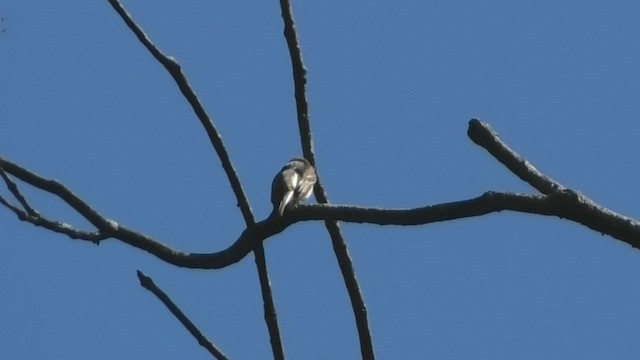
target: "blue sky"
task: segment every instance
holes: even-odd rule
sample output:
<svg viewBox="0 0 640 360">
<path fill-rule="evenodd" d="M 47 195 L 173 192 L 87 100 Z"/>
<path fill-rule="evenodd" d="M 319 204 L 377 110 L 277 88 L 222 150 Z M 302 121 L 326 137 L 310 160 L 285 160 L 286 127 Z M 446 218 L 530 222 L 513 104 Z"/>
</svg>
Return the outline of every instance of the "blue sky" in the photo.
<svg viewBox="0 0 640 360">
<path fill-rule="evenodd" d="M 640 106 L 640 4 L 636 1 L 376 1 L 300 1 L 293 4 L 309 78 L 308 91 L 319 173 L 334 203 L 403 208 L 472 198 L 487 190 L 534 192 L 466 137 L 467 120 L 476 116 L 490 123 L 503 139 L 544 173 L 617 212 L 640 219 L 637 165 Z M 46 177 L 59 179 L 108 217 L 184 251 L 205 252 L 227 248 L 243 229 L 243 221 L 219 162 L 194 115 L 165 71 L 136 40 L 106 1 L 37 1 L 0 3 L 4 32 L 0 36 L 0 114 L 0 154 Z M 623 243 L 560 219 L 504 212 L 479 218 L 409 228 L 348 224 L 342 226 L 369 311 L 375 349 L 379 359 L 590 359 L 639 358 L 640 253 Z M 150 293 L 139 286 L 135 273 L 138 268 L 156 281 L 200 328 L 233 359 L 269 359 L 270 352 L 253 256 L 220 271 L 196 271 L 177 268 L 114 240 L 97 245 L 72 240 L 19 222 L 12 213 L 0 210 L 0 354 L 4 358 L 45 359 L 206 359 L 210 357 Z M 176 57 L 221 132 L 258 220 L 270 213 L 269 191 L 272 177 L 286 160 L 300 153 L 289 63 L 277 1 L 226 3 L 206 1 L 152 3 L 128 0 L 124 5 L 164 53 Z M 319 222 L 298 224 L 264 243 L 286 352 L 290 359 L 358 359 L 359 346 L 348 299 L 325 228 Z M 56 199 L 24 186 L 23 190 L 42 213 L 87 229 L 91 228 Z"/>
</svg>

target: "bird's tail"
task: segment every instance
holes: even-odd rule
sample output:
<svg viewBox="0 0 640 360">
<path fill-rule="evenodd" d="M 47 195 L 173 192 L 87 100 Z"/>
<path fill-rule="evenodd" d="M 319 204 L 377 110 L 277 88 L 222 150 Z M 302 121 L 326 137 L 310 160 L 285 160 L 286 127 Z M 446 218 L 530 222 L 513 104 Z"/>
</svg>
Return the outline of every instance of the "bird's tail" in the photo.
<svg viewBox="0 0 640 360">
<path fill-rule="evenodd" d="M 284 211 L 291 202 L 293 198 L 294 194 L 294 192 L 292 191 L 288 191 L 283 198 L 279 204 L 278 208 L 278 212 L 279 216 L 283 216 Z"/>
</svg>

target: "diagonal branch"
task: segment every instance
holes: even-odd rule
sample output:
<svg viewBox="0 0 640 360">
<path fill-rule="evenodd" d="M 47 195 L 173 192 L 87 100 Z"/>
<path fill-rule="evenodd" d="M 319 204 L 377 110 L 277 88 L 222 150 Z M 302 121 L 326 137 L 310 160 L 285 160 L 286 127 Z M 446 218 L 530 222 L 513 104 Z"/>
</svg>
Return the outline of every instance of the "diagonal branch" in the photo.
<svg viewBox="0 0 640 360">
<path fill-rule="evenodd" d="M 70 238 L 73 239 L 90 241 L 96 244 L 103 240 L 109 238 L 109 235 L 99 231 L 89 232 L 77 229 L 63 222 L 50 220 L 41 216 L 31 216 L 26 212 L 10 204 L 7 200 L 0 196 L 0 203 L 15 213 L 20 220 L 27 222 L 39 227 L 43 227 L 51 231 L 66 235 Z"/>
<path fill-rule="evenodd" d="M 221 137 L 211 119 L 204 109 L 184 75 L 179 64 L 172 58 L 165 55 L 154 45 L 117 0 L 108 0 L 112 6 L 137 37 L 140 42 L 145 46 L 155 59 L 163 65 L 175 81 L 185 98 L 189 102 L 208 135 L 225 171 L 236 198 L 247 227 L 253 226 L 255 222 L 248 200 L 242 188 L 240 181 L 227 152 Z M 261 286 L 261 292 L 264 304 L 265 318 L 270 335 L 272 350 L 276 359 L 284 359 L 283 351 L 278 327 L 277 318 L 270 285 L 264 250 L 261 243 L 256 243 L 255 260 Z"/>
<path fill-rule="evenodd" d="M 512 172 L 521 179 L 529 184 L 543 194 L 549 194 L 566 188 L 551 178 L 544 175 L 525 159 L 510 148 L 500 139 L 495 131 L 486 123 L 476 119 L 470 120 L 467 134 L 471 140 L 485 149 Z"/>
<path fill-rule="evenodd" d="M 3 179 L 7 187 L 14 197 L 14 198 L 18 200 L 21 205 L 28 215 L 34 217 L 38 217 L 39 215 L 37 211 L 30 206 L 14 182 L 10 179 L 0 165 L 0 175 Z"/>
<path fill-rule="evenodd" d="M 0 166 L 4 171 L 25 182 L 33 186 L 57 196 L 70 206 L 99 230 L 107 234 L 115 229 L 115 223 L 107 219 L 101 215 L 88 204 L 77 196 L 62 184 L 55 180 L 46 179 L 10 161 L 0 157 Z M 38 224 L 34 223 L 35 225 L 48 227 L 43 223 Z M 37 220 L 38 216 L 29 216 Z"/>
<path fill-rule="evenodd" d="M 171 57 L 165 55 L 156 47 L 123 7 L 117 0 L 108 0 L 111 5 L 118 14 L 139 40 L 157 61 L 164 66 L 173 79 L 199 119 L 220 159 L 223 168 L 228 178 L 246 222 L 252 222 L 252 216 L 249 204 L 242 187 L 237 174 L 231 162 L 221 137 L 211 119 L 205 110 L 181 69 L 181 66 Z"/>
<path fill-rule="evenodd" d="M 203 347 L 219 360 L 227 360 L 228 358 L 213 344 L 203 335 L 200 331 L 162 290 L 156 286 L 152 279 L 138 270 L 137 275 L 141 285 L 155 295 L 183 325 L 192 335 L 197 341 Z"/>
<path fill-rule="evenodd" d="M 308 102 L 306 96 L 306 72 L 298 39 L 295 22 L 293 18 L 291 5 L 289 0 L 280 0 L 281 11 L 284 23 L 284 35 L 287 43 L 292 65 L 300 138 L 304 156 L 315 168 L 318 173 L 318 168 L 315 159 L 312 135 L 308 111 Z M 325 225 L 332 241 L 332 245 L 349 295 L 357 327 L 362 357 L 364 359 L 375 359 L 374 351 L 369 326 L 366 308 L 347 246 L 337 221 L 325 221 Z M 328 198 L 318 174 L 317 180 L 314 193 L 318 203 L 329 203 Z"/>
<path fill-rule="evenodd" d="M 24 197 L 15 183 L 11 180 L 2 167 L 3 164 L 8 166 L 14 170 L 18 170 L 18 173 L 24 173 L 33 178 L 38 178 L 38 176 L 27 171 L 12 163 L 0 158 L 0 175 L 4 180 L 8 188 L 15 198 L 19 201 L 23 208 L 23 210 L 11 204 L 4 197 L 0 196 L 0 203 L 14 213 L 22 221 L 28 222 L 36 226 L 43 227 L 54 232 L 62 233 L 73 239 L 79 239 L 91 241 L 97 244 L 110 236 L 100 231 L 92 232 L 88 232 L 73 228 L 71 225 L 58 221 L 53 221 L 41 216 L 39 212 L 29 205 L 27 201 Z"/>
</svg>

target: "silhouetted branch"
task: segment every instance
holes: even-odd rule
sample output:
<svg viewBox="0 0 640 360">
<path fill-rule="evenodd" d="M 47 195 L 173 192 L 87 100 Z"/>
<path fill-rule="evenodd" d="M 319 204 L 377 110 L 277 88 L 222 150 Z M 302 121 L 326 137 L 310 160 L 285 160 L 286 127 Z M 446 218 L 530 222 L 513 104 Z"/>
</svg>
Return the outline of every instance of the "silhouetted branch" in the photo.
<svg viewBox="0 0 640 360">
<path fill-rule="evenodd" d="M 219 360 L 227 360 L 228 358 L 200 332 L 200 331 L 162 290 L 156 286 L 152 279 L 138 270 L 137 273 L 141 286 L 148 290 L 156 296 L 194 337 L 202 347 L 203 347 Z"/>
<path fill-rule="evenodd" d="M 99 231 L 89 232 L 76 229 L 70 225 L 63 222 L 50 220 L 41 216 L 31 216 L 26 212 L 12 205 L 4 198 L 0 196 L 0 203 L 15 213 L 20 220 L 27 222 L 39 227 L 42 227 L 54 232 L 66 235 L 71 239 L 84 240 L 97 244 L 101 241 L 110 237 L 108 235 Z"/>
<path fill-rule="evenodd" d="M 321 182 L 314 152 L 313 141 L 309 118 L 308 103 L 306 96 L 306 72 L 299 43 L 294 19 L 292 13 L 291 5 L 289 0 L 280 0 L 281 11 L 284 23 L 284 34 L 288 47 L 292 65 L 299 130 L 301 143 L 304 156 L 316 169 L 317 179 L 314 191 L 316 199 L 319 203 L 328 203 L 328 197 Z M 368 321 L 367 311 L 348 250 L 347 246 L 337 221 L 326 221 L 325 225 L 332 241 L 332 245 L 349 295 L 358 331 L 361 352 L 363 359 L 375 359 Z"/>
<path fill-rule="evenodd" d="M 189 102 L 208 135 L 211 142 L 222 164 L 236 198 L 247 227 L 252 227 L 255 222 L 250 206 L 233 165 L 227 152 L 222 139 L 211 119 L 202 106 L 181 70 L 180 66 L 174 59 L 163 54 L 151 41 L 117 0 L 109 0 L 110 3 L 126 24 L 134 33 L 142 44 L 147 48 L 154 58 L 164 66 L 177 84 L 186 100 Z M 256 243 L 255 260 L 260 281 L 265 312 L 265 319 L 270 335 L 270 340 L 275 359 L 284 359 L 278 326 L 277 317 L 271 291 L 264 250 L 261 243 Z"/>
<path fill-rule="evenodd" d="M 79 230 L 66 223 L 51 220 L 41 216 L 37 211 L 29 206 L 25 199 L 22 200 L 30 210 L 23 211 L 11 205 L 4 199 L 2 199 L 2 204 L 12 210 L 18 217 L 21 221 L 25 221 L 37 226 L 43 227 L 55 232 L 61 233 L 66 235 L 73 239 L 87 240 L 96 243 L 109 237 L 111 233 L 118 224 L 105 218 L 99 214 L 89 205 L 60 183 L 54 180 L 45 179 L 1 157 L 0 162 L 1 173 L 4 174 L 5 181 L 12 192 L 17 197 L 22 197 L 21 193 L 5 173 L 8 173 L 17 178 L 33 186 L 57 196 L 70 206 L 77 212 L 96 227 L 100 231 L 94 232 L 88 232 Z M 11 183 L 15 188 L 15 190 L 11 190 Z"/>
<path fill-rule="evenodd" d="M 306 95 L 306 69 L 303 60 L 301 50 L 299 45 L 295 22 L 292 15 L 291 5 L 289 0 L 280 0 L 281 13 L 284 23 L 284 35 L 287 43 L 291 61 L 294 85 L 294 90 L 300 135 L 304 157 L 309 161 L 313 160 L 313 145 L 312 134 L 309 123 L 308 107 L 308 103 Z"/>
<path fill-rule="evenodd" d="M 601 233 L 623 241 L 636 248 L 640 248 L 640 223 L 636 220 L 614 212 L 599 205 L 580 193 L 569 189 L 565 189 L 548 195 L 528 194 L 521 194 L 505 192 L 488 192 L 476 198 L 461 201 L 446 203 L 411 209 L 384 209 L 329 205 L 310 205 L 298 207 L 292 215 L 294 222 L 307 220 L 332 219 L 348 222 L 384 225 L 422 225 L 435 222 L 440 222 L 479 216 L 502 211 L 509 211 L 551 216 L 573 221 Z"/>
<path fill-rule="evenodd" d="M 210 269 L 223 268 L 241 260 L 254 248 L 255 244 L 283 231 L 287 227 L 300 221 L 317 220 L 339 221 L 385 225 L 422 225 L 430 223 L 480 216 L 504 210 L 565 218 L 602 233 L 623 241 L 636 248 L 640 248 L 640 222 L 605 208 L 578 192 L 568 189 L 559 190 L 548 195 L 533 195 L 502 192 L 488 192 L 477 198 L 410 209 L 384 209 L 322 204 L 316 205 L 300 205 L 283 218 L 269 219 L 259 222 L 255 226 L 245 229 L 231 246 L 221 251 L 212 253 L 185 253 L 171 248 L 150 237 L 131 230 L 109 219 L 104 218 L 92 209 L 70 191 L 55 181 L 44 179 L 0 157 L 0 166 L 9 174 L 38 188 L 58 196 L 84 216 L 86 212 L 98 219 L 93 219 L 96 224 L 109 224 L 105 232 L 88 233 L 84 232 L 77 232 L 65 224 L 50 221 L 41 217 L 37 218 L 29 217 L 27 213 L 19 209 L 5 205 L 17 214 L 23 220 L 81 240 L 99 241 L 108 237 L 114 238 L 146 251 L 167 262 L 180 267 Z"/>
<path fill-rule="evenodd" d="M 366 309 L 344 238 L 341 233 L 338 221 L 387 225 L 419 225 L 485 215 L 503 210 L 558 217 L 572 221 L 640 248 L 640 222 L 607 209 L 580 193 L 564 187 L 538 170 L 524 158 L 508 147 L 488 124 L 475 119 L 469 122 L 468 135 L 475 143 L 481 146 L 518 177 L 539 191 L 541 195 L 532 195 L 503 192 L 487 192 L 477 198 L 410 209 L 384 209 L 329 205 L 328 197 L 319 176 L 314 191 L 319 205 L 300 206 L 282 218 L 272 218 L 256 223 L 237 174 L 215 125 L 203 107 L 176 60 L 164 54 L 154 45 L 117 0 L 107 0 L 153 57 L 165 67 L 192 108 L 206 132 L 227 176 L 246 224 L 246 228 L 228 248 L 214 253 L 188 253 L 170 248 L 153 238 L 127 228 L 100 214 L 87 203 L 58 181 L 44 178 L 20 166 L 0 157 L 0 175 L 19 207 L 0 195 L 0 204 L 10 210 L 21 220 L 76 239 L 99 243 L 107 239 L 115 239 L 146 251 L 164 261 L 180 267 L 210 269 L 219 269 L 238 262 L 253 250 L 259 274 L 264 305 L 264 313 L 271 339 L 272 350 L 276 359 L 285 359 L 283 351 L 270 286 L 262 242 L 299 221 L 323 220 L 331 237 L 333 246 L 350 298 L 357 326 L 363 359 L 373 359 L 374 355 Z M 298 124 L 304 157 L 318 169 L 315 159 L 306 90 L 306 73 L 289 0 L 280 0 L 286 38 L 292 63 Z M 57 196 L 98 229 L 92 232 L 77 229 L 66 223 L 49 219 L 31 206 L 12 179 L 17 179 Z M 157 296 L 207 350 L 220 359 L 227 358 L 207 340 L 150 278 L 138 271 L 141 284 Z"/>
<path fill-rule="evenodd" d="M 17 199 L 24 209 L 29 216 L 38 217 L 39 215 L 28 203 L 24 197 L 21 193 L 16 185 L 8 176 L 4 171 L 0 165 L 0 177 L 2 177 L 7 187 L 14 197 L 16 199 Z"/>
<path fill-rule="evenodd" d="M 263 301 L 263 312 L 265 321 L 267 325 L 270 337 L 270 342 L 273 355 L 275 360 L 283 360 L 285 359 L 281 336 L 280 335 L 276 312 L 271 289 L 269 276 L 268 274 L 264 249 L 262 241 L 256 241 L 253 248 L 255 256 L 255 261 L 258 271 Z"/>
<path fill-rule="evenodd" d="M 566 188 L 561 184 L 539 172 L 534 166 L 521 156 L 511 149 L 500 139 L 495 131 L 486 123 L 476 119 L 470 120 L 467 134 L 472 141 L 484 148 L 494 157 L 518 177 L 539 191 L 544 194 L 549 194 Z"/>
<path fill-rule="evenodd" d="M 206 112 L 184 74 L 182 72 L 181 67 L 174 59 L 163 54 L 150 40 L 137 24 L 133 20 L 131 16 L 117 0 L 108 0 L 114 9 L 139 40 L 158 62 L 162 64 L 172 77 L 185 98 L 189 103 L 205 130 L 213 146 L 217 153 L 237 199 L 239 206 L 244 217 L 247 222 L 252 218 L 250 206 L 243 190 L 237 174 L 233 166 L 227 153 L 221 137 L 211 119 Z"/>
</svg>

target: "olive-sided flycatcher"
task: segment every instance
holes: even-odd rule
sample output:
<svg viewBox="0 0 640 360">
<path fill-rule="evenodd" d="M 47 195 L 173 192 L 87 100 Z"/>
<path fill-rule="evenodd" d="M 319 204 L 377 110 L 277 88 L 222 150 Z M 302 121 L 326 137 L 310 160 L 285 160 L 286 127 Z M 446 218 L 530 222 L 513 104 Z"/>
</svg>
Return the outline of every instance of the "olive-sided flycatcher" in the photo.
<svg viewBox="0 0 640 360">
<path fill-rule="evenodd" d="M 275 177 L 272 183 L 272 188 L 271 199 L 274 209 L 272 214 L 277 212 L 279 216 L 283 215 L 284 211 L 292 208 L 302 203 L 309 198 L 313 190 L 314 185 L 316 182 L 316 174 L 315 170 L 307 160 L 303 158 L 293 158 L 285 165 Z"/>
</svg>

